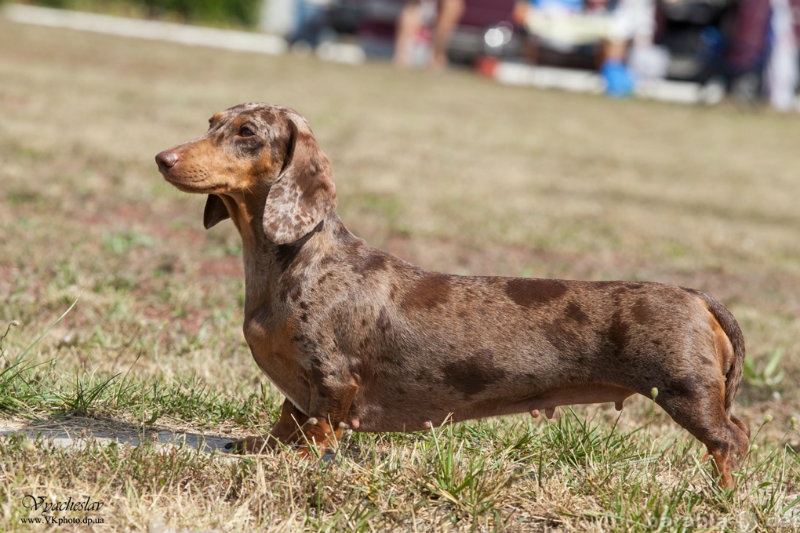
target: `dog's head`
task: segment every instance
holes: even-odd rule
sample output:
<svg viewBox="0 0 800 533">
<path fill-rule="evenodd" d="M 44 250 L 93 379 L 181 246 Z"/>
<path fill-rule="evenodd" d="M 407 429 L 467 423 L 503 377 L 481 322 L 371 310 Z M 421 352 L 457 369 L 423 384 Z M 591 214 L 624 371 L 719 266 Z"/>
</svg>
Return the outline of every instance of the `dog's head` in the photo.
<svg viewBox="0 0 800 533">
<path fill-rule="evenodd" d="M 291 109 L 259 103 L 241 104 L 214 115 L 209 121 L 209 129 L 204 136 L 159 153 L 155 159 L 165 179 L 182 191 L 208 194 L 204 217 L 205 228 L 209 228 L 230 216 L 222 196 L 241 199 L 245 202 L 264 202 L 263 228 L 267 238 L 278 244 L 295 242 L 311 231 L 336 204 L 336 194 L 328 160 L 319 148 L 305 119 Z"/>
</svg>

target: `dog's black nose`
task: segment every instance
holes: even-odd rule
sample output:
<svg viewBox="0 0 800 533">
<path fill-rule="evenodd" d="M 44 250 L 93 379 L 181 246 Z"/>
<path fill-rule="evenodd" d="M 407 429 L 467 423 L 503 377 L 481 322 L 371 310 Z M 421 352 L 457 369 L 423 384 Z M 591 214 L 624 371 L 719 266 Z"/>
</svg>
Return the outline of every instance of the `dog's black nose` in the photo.
<svg viewBox="0 0 800 533">
<path fill-rule="evenodd" d="M 175 166 L 178 161 L 179 157 L 177 153 L 173 151 L 167 150 L 168 151 L 163 151 L 156 155 L 155 159 L 158 166 L 161 170 L 167 170 Z"/>
</svg>

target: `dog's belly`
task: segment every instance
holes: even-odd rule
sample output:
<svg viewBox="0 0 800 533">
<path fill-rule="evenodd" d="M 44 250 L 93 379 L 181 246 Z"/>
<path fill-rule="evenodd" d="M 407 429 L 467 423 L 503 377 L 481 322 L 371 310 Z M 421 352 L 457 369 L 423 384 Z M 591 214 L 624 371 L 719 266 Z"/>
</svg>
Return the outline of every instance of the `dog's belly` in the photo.
<svg viewBox="0 0 800 533">
<path fill-rule="evenodd" d="M 596 383 L 590 383 L 583 385 L 570 385 L 549 390 L 519 401 L 511 401 L 507 402 L 490 400 L 471 405 L 462 411 L 454 413 L 454 420 L 461 420 L 525 412 L 538 415 L 538 411 L 543 410 L 550 416 L 556 407 L 581 404 L 614 403 L 617 409 L 621 410 L 623 401 L 636 392 L 616 385 Z"/>
<path fill-rule="evenodd" d="M 351 424 L 356 430 L 371 432 L 401 432 L 423 430 L 439 426 L 445 423 L 528 412 L 536 416 L 543 410 L 550 418 L 556 407 L 569 405 L 603 403 L 614 403 L 616 408 L 620 410 L 625 399 L 637 392 L 617 385 L 597 383 L 590 383 L 583 385 L 568 385 L 528 396 L 515 398 L 506 396 L 488 397 L 479 400 L 458 402 L 452 400 L 437 402 L 429 395 L 415 395 L 404 398 L 398 398 L 393 402 L 385 402 L 378 398 L 362 403 L 352 413 Z"/>
</svg>

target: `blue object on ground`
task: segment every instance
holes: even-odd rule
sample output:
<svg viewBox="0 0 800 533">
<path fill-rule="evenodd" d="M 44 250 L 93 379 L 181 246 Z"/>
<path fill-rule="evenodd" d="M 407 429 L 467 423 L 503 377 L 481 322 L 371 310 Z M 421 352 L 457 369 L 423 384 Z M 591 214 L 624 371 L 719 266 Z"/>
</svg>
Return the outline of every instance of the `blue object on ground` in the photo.
<svg viewBox="0 0 800 533">
<path fill-rule="evenodd" d="M 600 73 L 604 80 L 606 85 L 606 94 L 610 96 L 619 98 L 624 97 L 631 96 L 633 93 L 635 82 L 633 75 L 622 62 L 609 60 L 604 63 L 601 68 Z"/>
</svg>

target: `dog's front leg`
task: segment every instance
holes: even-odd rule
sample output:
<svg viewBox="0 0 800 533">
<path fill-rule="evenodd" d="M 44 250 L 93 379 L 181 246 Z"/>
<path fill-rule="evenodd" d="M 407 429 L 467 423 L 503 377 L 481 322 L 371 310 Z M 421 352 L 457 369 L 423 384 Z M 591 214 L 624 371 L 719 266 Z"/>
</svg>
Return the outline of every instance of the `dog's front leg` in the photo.
<svg viewBox="0 0 800 533">
<path fill-rule="evenodd" d="M 312 417 L 308 418 L 301 429 L 302 443 L 307 451 L 309 447 L 316 447 L 322 450 L 336 444 L 341 438 L 344 430 L 350 423 L 357 427 L 357 420 L 351 420 L 350 411 L 359 387 L 356 379 L 347 372 L 345 376 L 328 376 L 313 384 L 311 390 L 311 399 L 309 412 L 313 413 Z"/>
<path fill-rule="evenodd" d="M 275 449 L 278 443 L 298 447 L 298 452 L 303 455 L 310 454 L 312 449 L 317 449 L 323 452 L 334 445 L 340 440 L 347 425 L 349 411 L 358 389 L 357 383 L 354 382 L 337 386 L 326 386 L 322 383 L 316 384 L 316 388 L 312 389 L 311 407 L 308 411 L 316 414 L 311 417 L 300 411 L 293 403 L 286 399 L 282 407 L 280 417 L 266 437 L 248 437 L 232 444 L 237 451 L 258 453 L 265 449 Z"/>
<path fill-rule="evenodd" d="M 304 442 L 302 428 L 309 422 L 309 417 L 303 413 L 286 398 L 281 409 L 279 418 L 269 433 L 265 437 L 250 436 L 230 443 L 225 447 L 239 453 L 260 453 L 266 450 L 277 448 L 279 444 L 292 445 Z"/>
<path fill-rule="evenodd" d="M 301 411 L 287 398 L 282 405 L 280 416 L 268 435 L 261 437 L 251 436 L 229 443 L 226 448 L 239 453 L 260 453 L 266 450 L 277 448 L 279 444 L 299 447 L 298 451 L 302 454 L 309 454 L 312 447 L 323 451 L 337 443 L 341 438 L 347 423 L 349 411 L 358 389 L 357 382 L 331 387 L 327 387 L 322 384 L 312 393 L 312 407 L 309 411 L 317 414 L 311 418 Z"/>
</svg>

